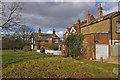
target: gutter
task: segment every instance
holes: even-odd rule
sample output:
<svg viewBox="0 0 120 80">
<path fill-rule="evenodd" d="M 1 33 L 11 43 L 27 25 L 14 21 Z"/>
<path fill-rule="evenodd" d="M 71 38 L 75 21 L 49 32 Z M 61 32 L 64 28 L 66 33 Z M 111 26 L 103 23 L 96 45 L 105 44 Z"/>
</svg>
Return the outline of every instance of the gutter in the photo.
<svg viewBox="0 0 120 80">
<path fill-rule="evenodd" d="M 118 14 L 114 16 L 110 18 L 111 17 L 104 18 L 100 20 L 96 20 L 95 22 L 92 22 L 88 24 L 81 26 L 79 27 L 81 28 L 86 27 L 93 24 L 103 21 L 109 19 L 113 18 L 120 15 L 120 11 L 117 11 L 119 12 L 114 14 Z"/>
<path fill-rule="evenodd" d="M 112 44 L 112 18 L 110 18 L 110 28 L 111 40 L 111 46 Z"/>
</svg>

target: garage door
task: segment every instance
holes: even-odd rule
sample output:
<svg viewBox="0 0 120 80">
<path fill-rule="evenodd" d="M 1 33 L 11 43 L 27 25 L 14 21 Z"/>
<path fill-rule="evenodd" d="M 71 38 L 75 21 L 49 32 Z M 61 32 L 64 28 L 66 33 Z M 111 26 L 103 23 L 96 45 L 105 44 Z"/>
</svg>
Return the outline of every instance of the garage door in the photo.
<svg viewBox="0 0 120 80">
<path fill-rule="evenodd" d="M 101 59 L 99 58 L 103 57 L 103 59 L 107 59 L 108 57 L 108 45 L 106 44 L 96 44 L 96 59 Z"/>
</svg>

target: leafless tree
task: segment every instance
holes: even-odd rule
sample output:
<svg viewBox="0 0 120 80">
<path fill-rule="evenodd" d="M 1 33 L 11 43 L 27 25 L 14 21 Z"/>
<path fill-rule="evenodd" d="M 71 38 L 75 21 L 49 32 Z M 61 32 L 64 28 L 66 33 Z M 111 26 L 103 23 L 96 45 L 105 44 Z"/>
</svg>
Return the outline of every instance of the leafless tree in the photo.
<svg viewBox="0 0 120 80">
<path fill-rule="evenodd" d="M 1 25 L 0 23 L 0 28 L 7 30 L 13 29 L 14 28 L 18 25 L 21 25 L 19 24 L 20 22 L 20 15 L 21 17 L 20 13 L 22 9 L 22 4 L 18 2 L 4 2 L 6 3 L 1 2 L 1 6 L 2 5 L 0 9 L 1 9 L 0 15 L 2 16 L 0 17 L 2 21 Z"/>
<path fill-rule="evenodd" d="M 21 38 L 25 43 L 29 43 L 30 37 L 33 32 L 35 32 L 35 29 L 31 27 L 26 25 L 21 25 L 23 26 L 18 27 L 15 32 L 14 37 L 19 38 Z"/>
</svg>

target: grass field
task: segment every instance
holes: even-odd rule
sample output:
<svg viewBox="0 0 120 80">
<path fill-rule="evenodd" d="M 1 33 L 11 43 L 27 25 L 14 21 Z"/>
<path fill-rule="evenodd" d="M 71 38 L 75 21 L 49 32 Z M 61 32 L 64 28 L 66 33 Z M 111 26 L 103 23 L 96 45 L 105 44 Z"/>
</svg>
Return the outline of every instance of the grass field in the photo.
<svg viewBox="0 0 120 80">
<path fill-rule="evenodd" d="M 95 61 L 85 60 L 79 60 L 73 59 L 69 57 L 54 56 L 48 55 L 41 53 L 37 53 L 32 51 L 30 52 L 23 52 L 19 51 L 15 52 L 11 51 L 3 51 L 2 56 L 2 67 L 3 67 L 2 71 L 2 75 L 5 79 L 6 77 L 9 78 L 117 78 L 118 76 L 112 73 L 114 67 L 118 67 L 118 65 L 117 64 L 103 63 Z"/>
</svg>

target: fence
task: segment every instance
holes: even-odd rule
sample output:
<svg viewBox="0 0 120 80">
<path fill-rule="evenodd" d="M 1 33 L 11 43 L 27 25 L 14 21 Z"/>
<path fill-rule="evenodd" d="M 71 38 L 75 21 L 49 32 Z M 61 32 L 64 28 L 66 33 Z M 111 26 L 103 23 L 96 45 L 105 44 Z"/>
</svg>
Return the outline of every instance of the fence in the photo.
<svg viewBox="0 0 120 80">
<path fill-rule="evenodd" d="M 61 51 L 51 50 L 45 50 L 46 55 L 47 54 L 51 53 L 52 54 L 53 52 L 53 55 L 61 55 Z"/>
<path fill-rule="evenodd" d="M 37 52 L 40 52 L 39 48 L 38 50 L 37 48 Z"/>
<path fill-rule="evenodd" d="M 110 56 L 120 56 L 120 45 L 110 45 Z"/>
</svg>

